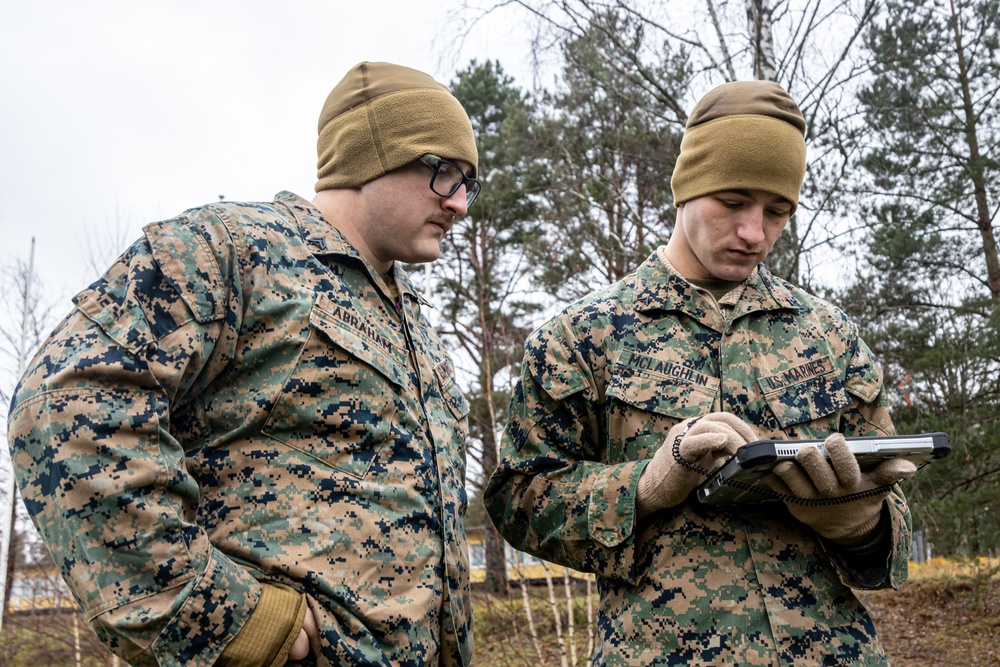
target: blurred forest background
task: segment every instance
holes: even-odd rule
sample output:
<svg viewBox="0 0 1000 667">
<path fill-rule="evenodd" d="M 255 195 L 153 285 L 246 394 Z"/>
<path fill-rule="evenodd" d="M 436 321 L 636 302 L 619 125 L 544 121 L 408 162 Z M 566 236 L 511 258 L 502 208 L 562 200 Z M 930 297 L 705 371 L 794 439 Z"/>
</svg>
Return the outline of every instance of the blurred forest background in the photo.
<svg viewBox="0 0 1000 667">
<path fill-rule="evenodd" d="M 496 449 L 526 335 L 559 306 L 630 273 L 671 234 L 674 217 L 669 181 L 689 109 L 702 94 L 726 80 L 778 80 L 799 103 L 808 123 L 809 164 L 799 209 L 767 262 L 775 273 L 839 305 L 855 319 L 883 366 L 898 433 L 945 431 L 951 436 L 952 455 L 926 468 L 904 486 L 913 511 L 917 561 L 939 556 L 965 559 L 1000 555 L 1000 265 L 996 234 L 1000 192 L 1000 0 L 696 0 L 692 3 L 614 0 L 499 0 L 469 7 L 457 17 L 467 27 L 488 22 L 496 11 L 514 12 L 533 37 L 533 56 L 559 71 L 547 84 L 516 82 L 498 61 L 466 63 L 449 83 L 469 112 L 478 138 L 483 191 L 469 215 L 455 224 L 440 261 L 410 270 L 436 306 L 435 323 L 454 352 L 471 405 L 469 488 L 474 497 L 466 525 L 483 530 L 484 590 L 510 592 L 503 544 L 482 511 L 481 490 L 496 463 Z M 2 268 L 4 321 L 1 397 L 6 406 L 21 366 L 65 310 L 46 301 L 43 276 L 33 276 L 27 259 Z M 12 563 L 44 559 L 27 521 L 17 520 Z M 97 250 L 95 267 L 114 258 Z"/>
</svg>

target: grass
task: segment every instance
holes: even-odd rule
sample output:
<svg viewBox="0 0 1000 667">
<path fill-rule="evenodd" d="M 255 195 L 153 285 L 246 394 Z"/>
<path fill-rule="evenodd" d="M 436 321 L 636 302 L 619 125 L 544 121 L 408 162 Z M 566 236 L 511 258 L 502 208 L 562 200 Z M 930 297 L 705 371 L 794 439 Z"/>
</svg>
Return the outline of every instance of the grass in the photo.
<svg viewBox="0 0 1000 667">
<path fill-rule="evenodd" d="M 42 612 L 37 614 L 22 614 L 5 617 L 3 629 L 0 633 L 0 665 L 12 667 L 37 667 L 41 665 L 48 667 L 104 667 L 112 662 L 109 655 L 77 612 L 61 613 Z"/>
<path fill-rule="evenodd" d="M 535 625 L 536 641 L 532 640 L 529 624 L 520 589 L 513 589 L 510 599 L 475 593 L 473 602 L 475 618 L 475 651 L 474 664 L 478 667 L 543 667 L 561 664 L 560 656 L 564 654 L 569 667 L 588 665 L 592 639 L 587 631 L 591 626 L 587 621 L 587 597 L 582 587 L 578 587 L 573 598 L 573 640 L 571 646 L 566 599 L 560 581 L 556 587 L 556 601 L 562 638 L 561 644 L 546 585 L 532 586 L 528 589 L 532 619 Z M 596 592 L 591 596 L 592 613 L 596 615 L 597 597 Z"/>
</svg>

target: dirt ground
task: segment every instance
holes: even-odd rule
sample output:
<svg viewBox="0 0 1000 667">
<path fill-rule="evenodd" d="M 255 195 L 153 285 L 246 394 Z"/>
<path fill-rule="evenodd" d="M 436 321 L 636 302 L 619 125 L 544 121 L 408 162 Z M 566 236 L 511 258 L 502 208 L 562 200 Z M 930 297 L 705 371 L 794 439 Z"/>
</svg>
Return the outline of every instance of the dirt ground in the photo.
<svg viewBox="0 0 1000 667">
<path fill-rule="evenodd" d="M 857 591 L 858 595 L 868 608 L 876 623 L 879 635 L 893 667 L 1000 667 L 1000 559 L 961 563 L 935 558 L 930 563 L 910 566 L 910 578 L 900 591 Z M 528 639 L 523 607 L 517 596 L 507 601 L 482 595 L 476 598 L 476 667 L 546 667 L 561 663 L 545 586 L 532 591 L 535 622 L 540 646 L 533 649 Z M 588 665 L 585 632 L 586 617 L 581 615 L 577 620 L 577 650 L 569 664 Z M 577 601 L 578 614 L 583 608 L 583 602 Z"/>
<path fill-rule="evenodd" d="M 877 625 L 878 633 L 893 667 L 1000 667 L 1000 576 L 982 578 L 917 578 L 906 583 L 900 591 L 859 592 L 859 596 L 869 609 Z"/>
</svg>

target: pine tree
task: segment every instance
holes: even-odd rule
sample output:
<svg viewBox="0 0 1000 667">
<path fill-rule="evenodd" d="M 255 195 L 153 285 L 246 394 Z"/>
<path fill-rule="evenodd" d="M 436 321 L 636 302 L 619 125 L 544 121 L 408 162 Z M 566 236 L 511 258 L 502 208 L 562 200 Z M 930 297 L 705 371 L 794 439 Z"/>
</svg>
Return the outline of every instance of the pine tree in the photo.
<svg viewBox="0 0 1000 667">
<path fill-rule="evenodd" d="M 468 215 L 458 218 L 443 246 L 442 257 L 435 264 L 434 293 L 441 315 L 440 329 L 458 358 L 466 362 L 466 376 L 472 377 L 467 393 L 471 403 L 470 424 L 471 455 L 480 474 L 473 479 L 473 502 L 481 504 L 481 491 L 497 463 L 498 437 L 505 423 L 512 382 L 518 375 L 524 340 L 531 327 L 531 316 L 540 307 L 525 295 L 523 242 L 535 221 L 540 166 L 534 158 L 535 144 L 534 114 L 531 102 L 497 62 L 472 63 L 454 79 L 450 88 L 471 116 L 479 153 L 478 176 L 484 187 Z M 486 536 L 487 589 L 493 592 L 506 591 L 506 572 L 502 540 L 478 506 L 469 516 L 479 517 Z"/>
<path fill-rule="evenodd" d="M 550 173 L 550 187 L 543 193 L 545 226 L 528 249 L 541 287 L 561 301 L 573 300 L 599 286 L 615 282 L 631 272 L 660 244 L 666 241 L 674 220 L 670 179 L 679 146 L 681 126 L 670 109 L 634 77 L 621 76 L 612 63 L 618 40 L 631 38 L 634 48 L 641 36 L 641 25 L 614 14 L 600 16 L 581 36 L 563 44 L 564 65 L 561 90 L 547 97 L 548 114 L 545 132 Z M 681 56 L 657 66 L 654 73 L 661 87 L 683 90 L 689 74 Z"/>
<path fill-rule="evenodd" d="M 861 164 L 867 177 L 858 208 L 868 228 L 864 274 L 848 302 L 868 330 L 866 335 L 884 362 L 896 400 L 894 419 L 899 432 L 946 431 L 952 436 L 954 455 L 920 473 L 907 487 L 918 528 L 927 530 L 939 549 L 952 553 L 978 554 L 1000 547 L 1000 522 L 995 505 L 1000 485 L 1000 270 L 994 227 L 1000 195 L 1000 109 L 1000 0 L 892 0 L 869 37 L 872 79 L 859 96 L 871 136 Z"/>
</svg>

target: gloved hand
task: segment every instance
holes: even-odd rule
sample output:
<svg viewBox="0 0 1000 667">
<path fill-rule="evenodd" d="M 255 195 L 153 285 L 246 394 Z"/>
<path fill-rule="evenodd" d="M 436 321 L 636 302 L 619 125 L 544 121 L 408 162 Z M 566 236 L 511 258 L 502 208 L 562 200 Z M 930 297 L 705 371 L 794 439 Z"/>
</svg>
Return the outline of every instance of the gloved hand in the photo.
<svg viewBox="0 0 1000 667">
<path fill-rule="evenodd" d="M 828 436 L 824 443 L 829 459 L 815 446 L 802 447 L 797 454 L 795 462 L 788 461 L 778 464 L 765 482 L 777 492 L 807 499 L 835 498 L 874 489 L 912 477 L 918 468 L 912 462 L 899 458 L 891 458 L 884 461 L 871 471 L 862 472 L 843 435 L 838 433 Z M 814 505 L 786 502 L 789 511 L 796 519 L 809 526 L 821 536 L 844 546 L 851 546 L 862 542 L 877 528 L 881 515 L 881 509 L 888 490 L 872 496 L 840 504 Z"/>
<path fill-rule="evenodd" d="M 756 439 L 755 431 L 734 414 L 718 412 L 704 415 L 687 430 L 691 420 L 685 420 L 672 427 L 651 461 L 644 470 L 639 480 L 637 491 L 637 510 L 640 518 L 658 510 L 679 505 L 704 480 L 705 476 L 680 465 L 673 456 L 673 443 L 678 435 L 684 434 L 679 447 L 680 455 L 686 460 L 708 470 L 720 464 L 741 446 Z"/>
</svg>

